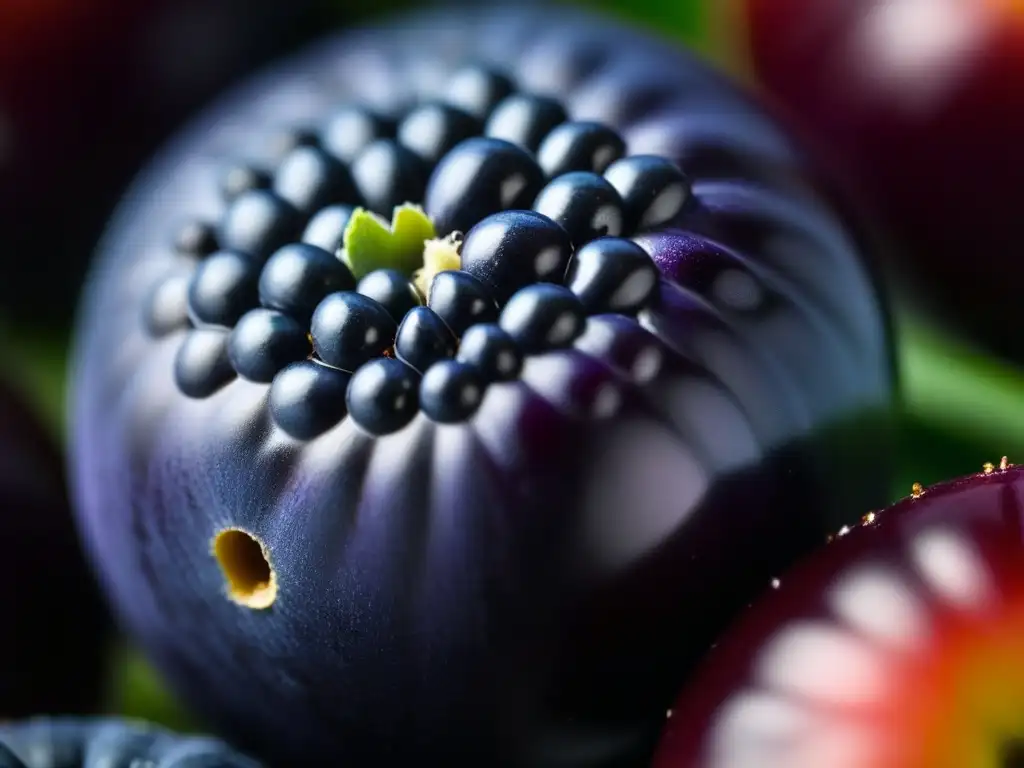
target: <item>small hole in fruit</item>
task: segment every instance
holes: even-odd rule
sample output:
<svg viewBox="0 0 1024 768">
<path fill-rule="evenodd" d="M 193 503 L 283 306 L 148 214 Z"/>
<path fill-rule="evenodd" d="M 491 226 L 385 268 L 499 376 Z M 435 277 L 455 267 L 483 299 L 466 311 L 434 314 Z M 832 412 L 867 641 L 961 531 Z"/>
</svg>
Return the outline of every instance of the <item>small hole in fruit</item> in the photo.
<svg viewBox="0 0 1024 768">
<path fill-rule="evenodd" d="M 236 528 L 229 528 L 218 532 L 213 541 L 213 553 L 225 577 L 228 597 L 240 605 L 253 609 L 270 608 L 277 596 L 277 578 L 269 558 L 269 553 L 264 543 L 252 533 Z"/>
</svg>

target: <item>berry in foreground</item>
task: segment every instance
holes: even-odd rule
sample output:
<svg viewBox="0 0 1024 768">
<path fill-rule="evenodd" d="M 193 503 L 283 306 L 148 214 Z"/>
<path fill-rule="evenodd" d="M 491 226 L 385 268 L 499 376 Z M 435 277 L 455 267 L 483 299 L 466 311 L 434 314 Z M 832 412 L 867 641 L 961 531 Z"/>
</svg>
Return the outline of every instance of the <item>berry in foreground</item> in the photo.
<svg viewBox="0 0 1024 768">
<path fill-rule="evenodd" d="M 320 302 L 329 294 L 341 291 L 349 291 L 355 288 L 355 280 L 346 265 L 331 253 L 315 246 L 303 243 L 294 243 L 277 250 L 265 264 L 259 277 L 258 289 L 260 302 L 264 307 L 286 313 L 307 327 L 314 311 Z"/>
<path fill-rule="evenodd" d="M 616 237 L 623 234 L 624 220 L 623 201 L 614 187 L 605 179 L 595 173 L 576 171 L 557 177 L 541 190 L 532 208 L 561 225 L 568 233 L 573 244 L 578 247 L 598 237 L 607 236 Z"/>
<path fill-rule="evenodd" d="M 462 269 L 479 280 L 500 305 L 519 289 L 537 282 L 561 282 L 572 254 L 573 245 L 569 235 L 563 227 L 543 214 L 526 210 L 510 210 L 496 213 L 482 220 L 466 234 L 461 251 Z"/>
<path fill-rule="evenodd" d="M 677 165 L 664 157 L 645 155 L 632 155 L 616 161 L 609 166 L 603 176 L 620 193 L 625 210 L 625 228 L 630 231 L 637 229 L 648 230 L 667 225 L 678 217 L 691 197 L 690 181 Z"/>
<path fill-rule="evenodd" d="M 865 256 L 796 147 L 750 101 L 690 56 L 615 24 L 563 9 L 481 7 L 425 12 L 420 22 L 341 33 L 211 107 L 148 171 L 117 211 L 84 298 L 74 363 L 71 463 L 80 525 L 125 626 L 186 702 L 220 733 L 273 765 L 477 764 L 537 768 L 606 768 L 649 764 L 666 707 L 709 644 L 766 581 L 888 490 L 886 442 L 894 381 L 888 324 Z M 178 254 L 173 237 L 183 222 L 201 222 L 216 234 L 216 247 L 248 256 L 269 273 L 281 248 L 348 266 L 356 285 L 324 295 L 306 320 L 310 301 L 250 308 L 231 326 L 195 325 L 180 309 L 180 279 L 195 273 L 205 256 Z M 626 203 L 621 240 L 565 227 L 532 208 L 545 183 L 570 173 L 600 174 Z M 220 177 L 241 158 L 278 181 L 282 165 L 322 152 L 348 167 L 360 200 L 304 203 L 295 190 L 257 187 L 225 201 Z M 554 103 L 559 127 L 533 116 L 514 135 L 539 153 L 477 132 L 432 159 L 450 139 L 409 119 L 442 102 L 514 134 L 508 105 Z M 275 333 L 249 323 L 253 311 L 286 327 L 296 347 L 278 356 Z M 623 180 L 630 163 L 677 171 Z M 572 201 L 594 213 L 596 197 L 584 189 Z M 672 193 L 681 173 L 692 206 Z"/>
<path fill-rule="evenodd" d="M 230 327 L 249 309 L 257 305 L 259 292 L 260 266 L 256 260 L 244 254 L 227 251 L 220 251 L 204 260 L 195 271 L 188 290 L 188 308 L 194 324 Z"/>
<path fill-rule="evenodd" d="M 631 240 L 610 237 L 597 239 L 586 244 L 575 253 L 569 265 L 565 283 L 579 299 L 589 314 L 608 312 L 634 315 L 652 299 L 659 280 L 659 272 L 648 254 L 638 245 Z"/>
<path fill-rule="evenodd" d="M 528 208 L 545 182 L 543 173 L 532 156 L 525 150 L 509 142 L 491 138 L 475 137 L 460 143 L 439 162 L 430 179 L 424 198 L 424 206 L 427 213 L 433 220 L 439 232 L 467 231 L 487 216 L 507 209 Z"/>
<path fill-rule="evenodd" d="M 887 510 L 868 514 L 790 572 L 781 574 L 710 652 L 705 666 L 672 709 L 655 768 L 734 768 L 750 765 L 796 768 L 963 768 L 970 765 L 1009 768 L 1019 765 L 1024 729 L 1020 716 L 1024 695 L 1024 662 L 1019 651 L 1024 640 L 1024 471 L 1004 461 L 999 465 L 987 464 L 979 473 L 927 488 L 915 486 L 913 493 Z"/>
<path fill-rule="evenodd" d="M 418 409 L 418 399 L 419 375 L 409 366 L 399 360 L 384 357 L 372 360 L 358 369 L 352 379 L 347 392 L 347 407 L 355 422 L 370 434 L 385 435 L 399 430 L 413 419 Z"/>
<path fill-rule="evenodd" d="M 385 307 L 372 299 L 353 291 L 344 291 L 328 295 L 317 307 L 311 319 L 311 332 L 314 350 L 322 361 L 341 370 L 353 372 L 363 363 L 382 354 L 393 345 L 396 328 L 395 322 Z"/>
<path fill-rule="evenodd" d="M 242 377 L 255 382 L 270 383 L 279 371 L 291 363 L 304 359 L 310 354 L 311 348 L 305 327 L 292 317 L 277 311 L 259 308 L 250 311 L 243 316 L 231 332 L 227 348 L 227 354 L 233 368 Z"/>
<path fill-rule="evenodd" d="M 141 721 L 116 719 L 111 717 L 75 718 L 63 717 L 37 717 L 0 724 L 0 765 L 4 768 L 113 768 L 117 766 L 159 766 L 163 768 L 260 768 L 260 763 L 212 737 L 177 734 L 158 726 Z"/>
</svg>

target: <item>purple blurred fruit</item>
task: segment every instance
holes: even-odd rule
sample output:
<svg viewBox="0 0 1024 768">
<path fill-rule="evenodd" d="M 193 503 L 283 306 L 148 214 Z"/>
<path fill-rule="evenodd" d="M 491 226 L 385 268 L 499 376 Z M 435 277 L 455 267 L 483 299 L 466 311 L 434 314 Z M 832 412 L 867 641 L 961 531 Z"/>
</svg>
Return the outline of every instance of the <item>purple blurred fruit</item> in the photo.
<svg viewBox="0 0 1024 768">
<path fill-rule="evenodd" d="M 65 491 L 64 462 L 58 449 L 19 393 L 0 381 L 0 539 L 6 552 L 0 563 L 0 610 L 4 616 L 0 645 L 0 720 L 44 713 L 84 714 L 97 711 L 106 681 L 108 644 L 111 638 L 109 617 L 82 551 Z"/>
<path fill-rule="evenodd" d="M 1019 719 L 1024 693 L 1024 538 L 1024 471 L 1003 461 L 998 466 L 987 464 L 981 472 L 926 488 L 916 486 L 912 494 L 885 511 L 873 512 L 765 589 L 766 594 L 721 638 L 673 708 L 653 768 L 962 768 L 978 766 L 1013 768 L 1024 758 L 1024 727 Z"/>
<path fill-rule="evenodd" d="M 608 21 L 565 10 L 506 8 L 437 12 L 333 38 L 265 73 L 216 104 L 162 153 L 132 187 L 110 225 L 80 316 L 74 371 L 72 464 L 79 516 L 119 614 L 180 694 L 224 733 L 259 755 L 280 763 L 447 764 L 468 757 L 478 765 L 617 766 L 649 759 L 666 707 L 690 667 L 729 619 L 771 576 L 887 492 L 887 441 L 894 377 L 887 318 L 864 254 L 795 148 L 746 96 L 685 53 Z M 471 230 L 433 245 L 460 251 L 464 271 L 442 271 L 418 307 L 393 274 L 368 297 L 326 287 L 326 262 L 311 249 L 290 250 L 288 278 L 275 256 L 274 297 L 312 330 L 302 359 L 287 363 L 295 323 L 263 315 L 232 328 L 195 323 L 249 295 L 246 259 L 208 254 L 230 247 L 261 263 L 277 248 L 303 236 L 309 216 L 274 192 L 280 158 L 317 147 L 362 171 L 352 174 L 364 199 L 387 200 L 426 178 L 426 210 Z M 545 201 L 551 214 L 570 222 L 590 210 L 589 235 L 625 224 L 644 252 L 603 246 L 577 268 L 568 230 L 540 213 L 501 213 L 508 204 L 528 207 L 547 179 L 531 153 L 502 138 L 464 140 L 438 160 L 406 152 L 393 138 L 401 117 L 427 98 L 446 100 L 515 141 L 533 145 L 557 120 L 596 121 L 610 129 L 564 131 L 568 145 L 539 151 L 560 171 L 608 172 L 610 184 L 571 184 L 571 205 Z M 290 199 L 341 188 L 343 169 L 319 156 Z M 315 242 L 338 245 L 353 204 L 332 194 Z M 254 188 L 223 192 L 223 174 L 242 163 Z M 514 88 L 520 90 L 494 123 L 484 120 Z M 183 226 L 208 233 L 175 250 Z M 442 145 L 447 119 L 431 126 L 430 145 Z M 611 165 L 623 147 L 629 155 L 664 157 Z M 460 352 L 446 333 L 475 340 Z M 620 274 L 617 292 L 600 275 Z"/>
<path fill-rule="evenodd" d="M 1006 357 L 1024 361 L 1024 346 L 1016 329 L 1021 305 L 1018 286 L 1024 273 L 1024 263 L 1019 257 L 1019 191 L 1024 184 L 1024 14 L 1019 0 L 735 0 L 747 17 L 744 31 L 755 74 L 771 94 L 787 108 L 807 140 L 853 184 L 893 239 L 891 268 L 909 301 L 929 311 L 938 321 Z"/>
</svg>

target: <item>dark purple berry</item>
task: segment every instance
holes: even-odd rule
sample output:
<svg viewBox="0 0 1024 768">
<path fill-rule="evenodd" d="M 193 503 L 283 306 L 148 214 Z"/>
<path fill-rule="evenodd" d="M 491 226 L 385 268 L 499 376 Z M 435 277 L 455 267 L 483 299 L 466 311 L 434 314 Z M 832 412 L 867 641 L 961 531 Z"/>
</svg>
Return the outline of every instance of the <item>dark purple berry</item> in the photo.
<svg viewBox="0 0 1024 768">
<path fill-rule="evenodd" d="M 485 285 L 469 273 L 459 270 L 439 272 L 431 283 L 427 305 L 446 323 L 453 333 L 459 336 L 474 324 L 496 321 L 498 316 L 498 306 Z"/>
<path fill-rule="evenodd" d="M 651 155 L 636 155 L 623 158 L 615 162 L 605 171 L 604 176 L 619 193 L 623 201 L 626 215 L 625 231 L 646 230 L 653 229 L 670 223 L 679 215 L 690 199 L 691 191 L 690 181 L 674 162 L 662 157 Z"/>
<path fill-rule="evenodd" d="M 304 146 L 295 149 L 283 160 L 274 177 L 273 192 L 304 214 L 310 214 L 328 205 L 337 203 L 358 204 L 358 194 L 348 168 L 341 162 L 317 147 Z"/>
<path fill-rule="evenodd" d="M 414 108 L 400 123 L 397 130 L 397 139 L 401 144 L 414 152 L 429 165 L 434 165 L 449 151 L 460 142 L 480 133 L 482 128 L 480 121 L 472 115 L 456 107 L 442 103 L 430 102 Z"/>
<path fill-rule="evenodd" d="M 344 234 L 354 209 L 351 205 L 332 205 L 317 212 L 311 219 L 301 237 L 302 241 L 318 247 L 330 253 L 335 254 L 343 247 Z"/>
<path fill-rule="evenodd" d="M 566 121 L 568 117 L 563 107 L 557 100 L 545 96 L 517 93 L 507 97 L 494 108 L 487 121 L 484 131 L 486 136 L 507 141 L 533 152 L 537 150 L 542 142 L 553 129 Z"/>
<path fill-rule="evenodd" d="M 444 234 L 456 231 L 465 232 L 487 216 L 503 210 L 529 208 L 544 183 L 543 173 L 537 163 L 527 152 L 511 143 L 491 138 L 475 137 L 460 143 L 440 160 L 428 183 L 424 200 L 424 208 L 433 221 L 438 232 Z"/>
<path fill-rule="evenodd" d="M 473 366 L 452 360 L 442 360 L 429 367 L 424 374 L 420 383 L 419 395 L 420 407 L 428 418 L 438 423 L 456 423 L 466 420 L 476 412 L 484 396 L 486 384 L 478 370 Z"/>
<path fill-rule="evenodd" d="M 474 367 L 485 382 L 514 380 L 519 375 L 523 365 L 523 354 L 516 342 L 508 333 L 495 323 L 477 324 L 467 330 L 460 339 L 456 360 Z"/>
<path fill-rule="evenodd" d="M 657 286 L 660 273 L 646 251 L 634 242 L 625 238 L 605 237 L 589 242 L 577 251 L 570 262 L 566 277 L 566 284 L 580 300 L 589 314 L 608 312 L 634 314 L 644 307 L 651 298 Z"/>
<path fill-rule="evenodd" d="M 557 126 L 547 135 L 537 151 L 538 163 L 549 178 L 575 171 L 586 171 L 602 174 L 611 163 L 621 158 L 626 150 L 625 143 L 620 135 L 603 123 L 580 121 L 563 123 Z"/>
<path fill-rule="evenodd" d="M 302 360 L 287 366 L 274 377 L 269 394 L 269 408 L 272 419 L 281 429 L 294 438 L 301 440 L 311 440 L 338 424 L 346 415 L 346 393 L 351 377 L 350 373 L 333 368 L 313 360 Z"/>
<path fill-rule="evenodd" d="M 223 329 L 210 328 L 190 330 L 178 350 L 174 363 L 174 378 L 179 389 L 185 396 L 196 399 L 208 397 L 234 379 L 236 375 L 228 357 L 227 348 L 230 333 Z"/>
<path fill-rule="evenodd" d="M 448 83 L 444 95 L 445 101 L 464 110 L 482 120 L 488 116 L 496 105 L 512 93 L 515 87 L 511 79 L 494 69 L 481 65 L 469 65 L 460 69 L 453 74 Z"/>
<path fill-rule="evenodd" d="M 376 301 L 387 310 L 396 323 L 400 323 L 409 311 L 422 304 L 420 296 L 415 287 L 405 275 L 395 269 L 378 269 L 367 274 L 359 282 L 356 288 L 358 292 Z"/>
<path fill-rule="evenodd" d="M 187 327 L 189 323 L 188 296 L 192 274 L 192 270 L 179 270 L 161 280 L 150 292 L 146 300 L 144 312 L 144 320 L 147 331 L 154 337 L 158 338 L 174 331 Z"/>
<path fill-rule="evenodd" d="M 305 359 L 312 352 L 306 327 L 290 316 L 271 309 L 256 308 L 242 316 L 232 331 L 228 343 L 228 356 L 234 370 L 242 377 L 254 382 L 270 383 L 278 372 L 291 363 Z"/>
<path fill-rule="evenodd" d="M 394 125 L 391 120 L 372 111 L 354 106 L 345 106 L 334 113 L 327 122 L 322 133 L 321 144 L 325 150 L 344 162 L 351 162 L 369 145 L 379 139 L 392 137 L 394 133 Z"/>
<path fill-rule="evenodd" d="M 384 435 L 398 431 L 412 421 L 418 410 L 418 391 L 420 376 L 409 366 L 397 359 L 382 357 L 367 362 L 356 371 L 349 384 L 346 397 L 348 412 L 358 426 L 373 435 Z"/>
<path fill-rule="evenodd" d="M 538 195 L 533 208 L 559 224 L 568 232 L 572 241 L 577 247 L 598 237 L 608 236 L 617 237 L 623 233 L 623 202 L 618 192 L 603 177 L 591 172 L 576 171 L 565 174 L 549 182 Z"/>
<path fill-rule="evenodd" d="M 568 347 L 582 331 L 586 321 L 586 313 L 578 298 L 565 287 L 549 283 L 537 283 L 523 288 L 511 297 L 501 312 L 499 324 L 527 354 Z"/>
<path fill-rule="evenodd" d="M 220 181 L 220 190 L 222 195 L 226 200 L 231 201 L 249 191 L 269 188 L 273 182 L 272 176 L 265 171 L 247 164 L 236 164 L 228 167 L 223 174 Z"/>
<path fill-rule="evenodd" d="M 396 206 L 422 199 L 426 182 L 426 169 L 422 160 L 410 150 L 391 139 L 381 139 L 369 145 L 353 160 L 351 168 L 352 175 L 367 208 L 390 219 Z"/>
<path fill-rule="evenodd" d="M 301 215 L 297 209 L 268 190 L 254 190 L 243 193 L 231 203 L 220 224 L 218 239 L 222 248 L 249 254 L 262 261 L 280 247 L 297 238 L 303 223 Z"/>
<path fill-rule="evenodd" d="M 217 235 L 214 227 L 204 222 L 192 220 L 188 222 L 179 230 L 175 240 L 175 248 L 180 254 L 201 258 L 217 250 Z"/>
<path fill-rule="evenodd" d="M 399 326 L 395 339 L 395 352 L 398 358 L 421 373 L 437 361 L 454 356 L 458 341 L 452 331 L 436 313 L 427 307 L 419 306 L 407 313 Z"/>
<path fill-rule="evenodd" d="M 328 294 L 355 289 L 355 281 L 347 266 L 333 254 L 315 246 L 304 243 L 294 243 L 277 250 L 265 264 L 259 278 L 259 301 L 265 307 L 287 313 L 304 325 L 308 325 L 316 307 Z"/>
<path fill-rule="evenodd" d="M 383 354 L 392 347 L 397 329 L 395 321 L 384 307 L 372 299 L 354 291 L 343 291 L 328 295 L 316 308 L 311 319 L 311 332 L 314 348 L 319 358 L 329 365 L 350 372 L 354 371 L 366 361 Z"/>
<path fill-rule="evenodd" d="M 488 216 L 466 234 L 461 250 L 462 269 L 479 280 L 500 305 L 521 287 L 535 282 L 562 282 L 572 254 L 572 241 L 564 228 L 543 214 L 527 210 L 510 210 Z"/>
<path fill-rule="evenodd" d="M 583 333 L 574 342 L 575 348 L 605 362 L 624 377 L 637 384 L 644 384 L 652 380 L 661 372 L 668 353 L 663 342 L 633 319 L 620 314 L 604 314 L 588 317 Z"/>
<path fill-rule="evenodd" d="M 249 255 L 230 251 L 219 251 L 206 259 L 197 266 L 190 281 L 188 292 L 188 302 L 189 314 L 195 323 L 231 327 L 248 310 L 259 304 L 260 263 Z"/>
</svg>

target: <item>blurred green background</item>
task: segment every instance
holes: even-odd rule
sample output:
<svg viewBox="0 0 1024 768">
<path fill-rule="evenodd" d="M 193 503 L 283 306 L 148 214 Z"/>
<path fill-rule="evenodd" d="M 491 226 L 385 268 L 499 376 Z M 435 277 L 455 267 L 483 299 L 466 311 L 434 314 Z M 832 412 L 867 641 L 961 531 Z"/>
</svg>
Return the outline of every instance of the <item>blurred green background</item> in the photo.
<svg viewBox="0 0 1024 768">
<path fill-rule="evenodd" d="M 985 461 L 998 462 L 1001 456 L 1024 459 L 1024 376 L 1024 371 L 988 357 L 965 343 L 926 325 L 896 296 L 898 339 L 906 404 L 893 499 L 907 494 L 913 481 L 928 483 L 978 470 Z M 0 361 L 5 373 L 23 386 L 58 437 L 63 439 L 64 421 L 65 358 L 69 336 L 69 323 L 33 319 L 16 323 L 9 317 L 0 316 Z M 577 4 L 616 15 L 659 33 L 672 36 L 741 76 L 746 72 L 742 53 L 719 0 L 581 0 Z M 167 693 L 159 679 L 134 650 L 126 645 L 113 650 L 117 657 L 116 674 L 110 685 L 109 709 L 183 728 L 198 727 Z M 302 31 L 297 27 L 290 44 L 297 44 L 321 27 L 340 26 L 365 19 L 367 6 L 311 3 L 315 8 Z M 374 9 L 408 7 L 414 3 L 379 0 Z"/>
</svg>

